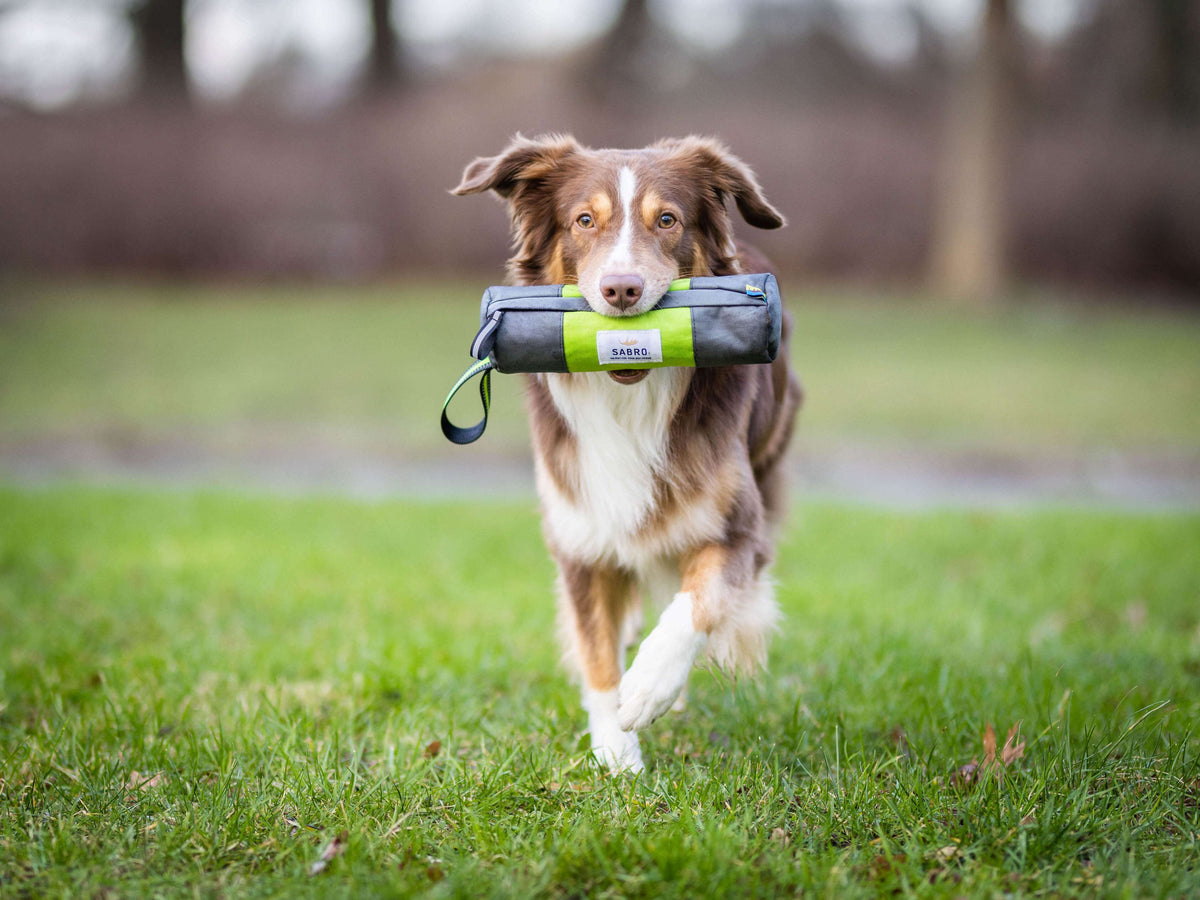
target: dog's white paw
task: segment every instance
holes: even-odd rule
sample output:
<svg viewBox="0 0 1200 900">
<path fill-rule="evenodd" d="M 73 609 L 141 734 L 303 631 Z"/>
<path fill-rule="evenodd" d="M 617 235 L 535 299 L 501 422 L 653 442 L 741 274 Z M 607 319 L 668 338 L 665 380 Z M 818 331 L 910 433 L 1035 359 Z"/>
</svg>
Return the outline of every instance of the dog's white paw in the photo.
<svg viewBox="0 0 1200 900">
<path fill-rule="evenodd" d="M 696 631 L 692 623 L 692 596 L 682 591 L 665 610 L 658 624 L 643 642 L 633 663 L 622 679 L 618 691 L 618 719 L 621 730 L 631 732 L 646 727 L 669 710 L 683 692 L 692 668 L 707 639 L 704 633 Z"/>
<path fill-rule="evenodd" d="M 617 709 L 617 690 L 602 692 L 584 690 L 584 705 L 588 712 L 592 751 L 597 760 L 613 772 L 629 772 L 635 774 L 643 771 L 644 767 L 636 735 L 622 730 L 618 724 Z"/>
<path fill-rule="evenodd" d="M 634 733 L 618 732 L 618 735 L 602 742 L 593 735 L 592 750 L 597 760 L 612 772 L 616 773 L 625 772 L 636 774 L 645 770 L 637 737 Z"/>
</svg>

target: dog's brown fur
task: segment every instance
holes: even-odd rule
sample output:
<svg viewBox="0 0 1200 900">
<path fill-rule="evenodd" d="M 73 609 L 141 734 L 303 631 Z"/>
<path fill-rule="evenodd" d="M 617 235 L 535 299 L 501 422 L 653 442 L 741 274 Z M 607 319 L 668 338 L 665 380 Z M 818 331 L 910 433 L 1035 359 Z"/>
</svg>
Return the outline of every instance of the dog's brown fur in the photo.
<svg viewBox="0 0 1200 900">
<path fill-rule="evenodd" d="M 648 568 L 662 562 L 677 568 L 682 591 L 691 594 L 692 627 L 708 637 L 707 654 L 725 668 L 752 668 L 762 663 L 774 608 L 758 579 L 772 556 L 772 527 L 783 511 L 783 460 L 803 393 L 788 363 L 787 335 L 791 323 L 785 317 L 784 340 L 774 364 L 693 370 L 614 388 L 603 374 L 530 376 L 528 400 L 548 545 L 558 564 L 568 643 L 575 652 L 586 690 L 606 693 L 621 682 L 622 623 L 637 603 L 637 586 Z M 613 316 L 624 312 L 606 306 L 596 286 L 614 259 L 630 259 L 648 294 L 633 313 L 655 303 L 673 278 L 768 270 L 763 258 L 734 242 L 725 200 L 731 198 L 746 221 L 763 229 L 784 225 L 748 168 L 715 141 L 697 138 L 663 141 L 639 151 L 590 150 L 568 137 L 553 136 L 534 140 L 518 138 L 499 156 L 477 159 L 467 167 L 456 195 L 492 190 L 509 203 L 517 249 L 509 263 L 510 279 L 519 284 L 578 282 L 593 309 Z M 624 391 L 657 391 L 657 401 L 671 405 L 665 424 L 663 459 L 654 466 L 652 502 L 630 530 L 596 541 L 561 522 L 588 522 L 601 512 L 579 442 L 579 419 L 594 403 L 625 404 Z M 636 186 L 637 197 L 625 196 L 626 185 Z"/>
</svg>

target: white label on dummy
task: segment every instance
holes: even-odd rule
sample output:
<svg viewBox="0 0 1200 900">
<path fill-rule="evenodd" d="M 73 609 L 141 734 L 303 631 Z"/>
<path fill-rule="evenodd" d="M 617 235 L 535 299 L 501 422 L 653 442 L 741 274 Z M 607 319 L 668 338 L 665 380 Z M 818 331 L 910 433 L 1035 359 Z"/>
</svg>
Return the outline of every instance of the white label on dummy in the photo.
<svg viewBox="0 0 1200 900">
<path fill-rule="evenodd" d="M 598 361 L 601 366 L 626 366 L 638 363 L 654 363 L 663 361 L 661 332 L 658 328 L 649 330 L 597 331 L 596 336 Z"/>
</svg>

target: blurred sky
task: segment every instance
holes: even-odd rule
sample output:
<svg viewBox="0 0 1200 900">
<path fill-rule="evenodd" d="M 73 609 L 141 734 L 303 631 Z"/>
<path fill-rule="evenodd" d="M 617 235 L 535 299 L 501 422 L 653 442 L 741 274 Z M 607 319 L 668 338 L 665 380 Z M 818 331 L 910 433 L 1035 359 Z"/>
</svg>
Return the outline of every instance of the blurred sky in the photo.
<svg viewBox="0 0 1200 900">
<path fill-rule="evenodd" d="M 265 64 L 290 61 L 302 106 L 319 108 L 347 94 L 363 62 L 369 37 L 367 0 L 190 0 L 187 60 L 199 97 L 216 103 L 235 97 Z M 0 0 L 0 94 L 49 110 L 82 100 L 116 97 L 128 90 L 137 64 L 132 32 L 123 14 L 131 0 Z M 417 63 L 433 68 L 452 67 L 468 55 L 505 55 L 558 52 L 597 36 L 614 20 L 619 0 L 400 0 L 394 6 L 394 19 Z M 970 34 L 981 13 L 982 0 L 839 0 L 861 47 L 884 61 L 903 61 L 916 47 L 916 31 L 907 9 L 918 6 L 937 27 L 960 40 Z M 720 48 L 737 38 L 746 4 L 735 0 L 658 0 L 651 5 L 656 17 L 691 44 Z M 1089 9 L 1091 0 L 1014 0 L 1023 24 L 1050 41 L 1072 28 Z M 766 0 L 779 6 L 815 6 L 814 0 Z"/>
</svg>

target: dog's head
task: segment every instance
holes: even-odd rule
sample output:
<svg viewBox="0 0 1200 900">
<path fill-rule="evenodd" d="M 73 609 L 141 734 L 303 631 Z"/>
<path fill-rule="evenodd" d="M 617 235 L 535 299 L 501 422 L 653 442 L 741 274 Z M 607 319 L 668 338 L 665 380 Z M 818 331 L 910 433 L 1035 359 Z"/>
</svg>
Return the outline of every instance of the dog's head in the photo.
<svg viewBox="0 0 1200 900">
<path fill-rule="evenodd" d="M 453 193 L 463 195 L 492 190 L 508 201 L 513 222 L 516 252 L 509 264 L 511 277 L 519 284 L 576 282 L 592 310 L 607 316 L 632 316 L 654 308 L 676 278 L 737 272 L 732 229 L 724 201 L 731 197 L 746 222 L 769 230 L 784 225 L 784 218 L 768 203 L 751 170 L 715 140 L 693 137 L 661 141 L 642 150 L 591 150 L 568 136 L 550 136 L 530 140 L 518 136 L 501 155 L 477 159 L 468 166 Z"/>
</svg>

